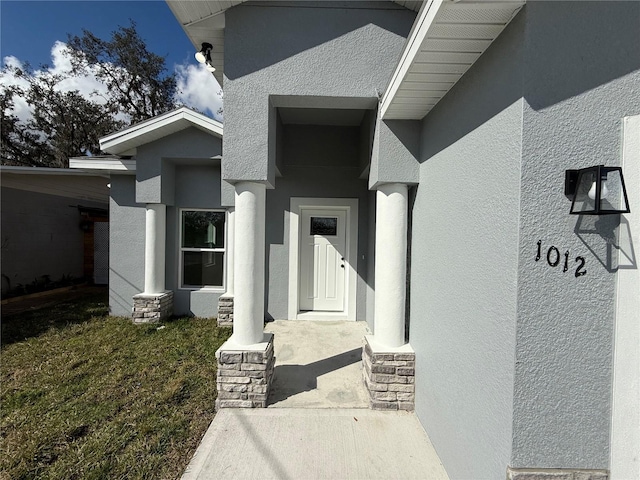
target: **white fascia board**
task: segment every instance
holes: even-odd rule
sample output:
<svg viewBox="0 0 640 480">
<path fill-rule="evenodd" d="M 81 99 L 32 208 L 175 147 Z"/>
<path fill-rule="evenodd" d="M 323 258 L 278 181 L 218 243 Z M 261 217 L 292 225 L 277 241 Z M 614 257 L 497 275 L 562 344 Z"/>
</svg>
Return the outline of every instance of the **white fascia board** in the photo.
<svg viewBox="0 0 640 480">
<path fill-rule="evenodd" d="M 69 169 L 82 169 L 88 171 L 100 171 L 108 174 L 110 173 L 135 174 L 136 170 L 136 161 L 131 159 L 111 159 L 99 158 L 93 159 L 90 157 L 85 158 L 73 158 L 69 159 Z"/>
<path fill-rule="evenodd" d="M 69 168 L 35 167 L 6 166 L 0 166 L 0 174 L 25 175 L 65 176 L 79 176 L 102 177 L 108 178 L 108 174 L 80 168 L 72 170 Z"/>
<path fill-rule="evenodd" d="M 121 154 L 156 139 L 152 134 L 159 129 L 166 129 L 166 135 L 170 134 L 192 126 L 222 138 L 223 132 L 223 124 L 184 107 L 178 109 L 153 118 L 116 133 L 104 137 L 100 139 L 100 147 L 102 151 L 114 154 Z"/>
<path fill-rule="evenodd" d="M 442 7 L 445 0 L 428 0 L 421 10 L 415 23 L 400 60 L 392 76 L 391 81 L 382 98 L 380 110 L 382 119 L 387 111 L 415 58 L 420 51 L 422 45 L 437 14 Z"/>
</svg>

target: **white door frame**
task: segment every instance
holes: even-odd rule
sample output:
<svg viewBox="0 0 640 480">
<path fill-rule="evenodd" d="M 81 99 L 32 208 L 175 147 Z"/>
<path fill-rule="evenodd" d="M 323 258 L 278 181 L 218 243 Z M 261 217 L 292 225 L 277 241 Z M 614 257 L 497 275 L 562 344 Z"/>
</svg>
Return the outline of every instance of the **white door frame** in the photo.
<svg viewBox="0 0 640 480">
<path fill-rule="evenodd" d="M 358 217 L 358 199 L 350 198 L 312 198 L 292 197 L 290 202 L 289 219 L 289 286 L 288 319 L 339 320 L 356 320 L 356 303 L 357 271 L 355 267 L 357 263 Z M 345 312 L 299 312 L 299 283 L 300 211 L 305 208 L 339 209 L 347 211 L 346 230 L 346 250 L 345 265 L 346 269 L 345 288 Z"/>
</svg>

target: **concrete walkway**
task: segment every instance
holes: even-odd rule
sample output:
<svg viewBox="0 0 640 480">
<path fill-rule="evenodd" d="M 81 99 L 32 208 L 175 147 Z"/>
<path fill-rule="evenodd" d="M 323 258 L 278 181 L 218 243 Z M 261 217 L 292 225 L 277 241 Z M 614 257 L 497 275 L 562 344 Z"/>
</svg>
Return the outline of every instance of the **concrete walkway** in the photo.
<svg viewBox="0 0 640 480">
<path fill-rule="evenodd" d="M 182 479 L 187 480 L 259 479 L 298 480 L 333 479 L 410 479 L 449 480 L 429 440 L 414 414 L 403 412 L 384 412 L 361 409 L 268 409 L 223 409 L 218 412 Z"/>
<path fill-rule="evenodd" d="M 274 333 L 276 361 L 272 388 L 267 409 L 222 409 L 218 412 L 182 478 L 186 480 L 258 479 L 301 480 L 326 479 L 412 479 L 449 480 L 424 430 L 414 413 L 373 411 L 368 409 L 368 393 L 363 385 L 361 356 L 363 336 L 369 332 L 365 322 L 309 321 L 279 321 L 267 324 L 265 331 Z"/>
</svg>

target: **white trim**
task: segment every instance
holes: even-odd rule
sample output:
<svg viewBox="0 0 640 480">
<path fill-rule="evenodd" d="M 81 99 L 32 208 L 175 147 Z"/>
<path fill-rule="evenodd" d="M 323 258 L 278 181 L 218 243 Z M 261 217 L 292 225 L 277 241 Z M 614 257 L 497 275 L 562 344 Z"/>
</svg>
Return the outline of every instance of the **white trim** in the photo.
<svg viewBox="0 0 640 480">
<path fill-rule="evenodd" d="M 292 197 L 290 201 L 289 222 L 289 288 L 288 319 L 339 320 L 356 320 L 357 292 L 357 271 L 355 267 L 357 262 L 358 226 L 358 199 L 352 198 L 312 198 Z M 346 241 L 348 246 L 346 262 L 347 268 L 345 284 L 345 296 L 346 312 L 300 312 L 298 307 L 299 289 L 299 244 L 300 238 L 299 221 L 300 211 L 305 208 L 344 209 L 347 213 Z"/>
<path fill-rule="evenodd" d="M 88 157 L 84 158 L 69 158 L 69 168 L 72 169 L 96 170 L 109 172 L 114 171 L 120 173 L 128 173 L 135 174 L 136 170 L 136 160 L 128 159 L 106 158 L 99 158 Z"/>
<path fill-rule="evenodd" d="M 228 260 L 226 255 L 228 236 L 227 230 L 228 220 L 228 212 L 222 208 L 191 208 L 185 207 L 178 209 L 177 229 L 178 241 L 178 290 L 185 291 L 209 292 L 224 293 L 226 286 L 226 280 Z M 182 214 L 186 211 L 220 212 L 225 213 L 225 246 L 222 248 L 201 249 L 203 248 L 182 248 Z M 183 257 L 182 252 L 189 251 L 223 253 L 223 286 L 183 286 Z"/>
<path fill-rule="evenodd" d="M 429 0 L 426 6 L 422 8 L 417 18 L 400 60 L 395 70 L 389 85 L 383 95 L 380 108 L 381 118 L 385 117 L 386 112 L 394 98 L 396 93 L 399 88 L 420 49 L 438 12 L 442 8 L 443 0 Z"/>
<path fill-rule="evenodd" d="M 638 455 L 640 451 L 640 272 L 639 268 L 640 240 L 640 115 L 623 118 L 622 164 L 630 205 L 630 213 L 621 215 L 618 237 L 619 253 L 616 290 L 616 304 L 611 432 L 611 449 L 610 466 L 611 480 L 640 480 L 640 459 Z"/>
<path fill-rule="evenodd" d="M 72 170 L 64 168 L 40 167 L 7 166 L 2 165 L 0 168 L 0 173 L 20 175 L 41 175 L 64 176 L 84 176 L 108 178 L 108 175 L 105 175 L 98 172 L 78 170 Z M 83 167 L 74 167 L 77 168 L 85 168 Z"/>
<path fill-rule="evenodd" d="M 121 154 L 128 151 L 132 151 L 137 147 L 161 137 L 193 126 L 222 139 L 223 133 L 223 127 L 221 123 L 187 108 L 183 107 L 160 115 L 115 133 L 106 136 L 100 139 L 100 150 L 113 154 Z"/>
</svg>

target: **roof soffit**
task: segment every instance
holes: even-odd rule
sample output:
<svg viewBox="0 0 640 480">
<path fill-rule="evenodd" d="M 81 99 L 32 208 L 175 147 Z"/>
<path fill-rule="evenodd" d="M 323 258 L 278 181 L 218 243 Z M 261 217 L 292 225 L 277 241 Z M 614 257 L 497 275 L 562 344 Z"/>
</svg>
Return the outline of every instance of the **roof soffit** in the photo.
<svg viewBox="0 0 640 480">
<path fill-rule="evenodd" d="M 501 33 L 525 4 L 525 0 L 429 0 L 417 18 L 400 60 L 382 100 L 381 107 L 382 119 L 396 119 L 419 120 L 425 117 L 440 100 L 471 67 Z"/>
</svg>

